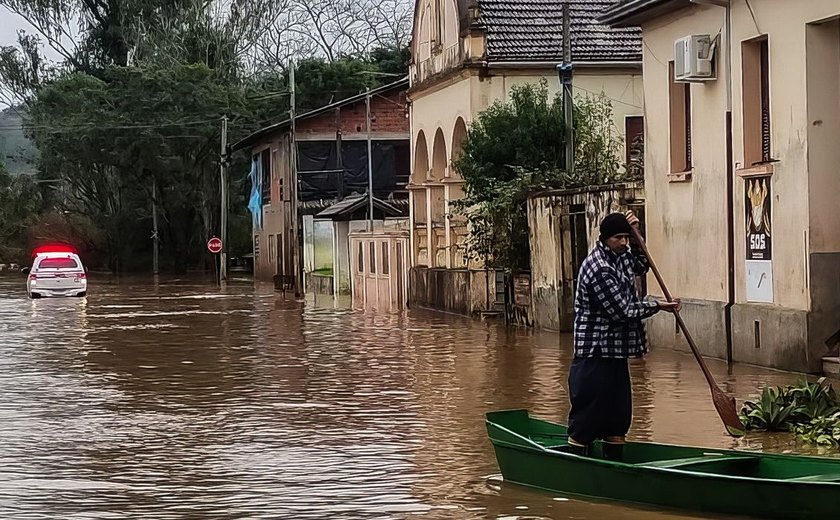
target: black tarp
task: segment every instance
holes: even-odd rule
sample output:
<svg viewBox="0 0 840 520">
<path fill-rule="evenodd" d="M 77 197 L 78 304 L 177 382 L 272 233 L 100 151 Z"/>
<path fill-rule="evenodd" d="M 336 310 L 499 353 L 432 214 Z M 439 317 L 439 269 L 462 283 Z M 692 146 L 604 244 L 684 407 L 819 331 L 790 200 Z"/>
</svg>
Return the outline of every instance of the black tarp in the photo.
<svg viewBox="0 0 840 520">
<path fill-rule="evenodd" d="M 341 142 L 341 162 L 338 161 L 337 147 L 335 141 L 298 141 L 298 152 L 299 200 L 306 201 L 337 198 L 356 192 L 366 192 L 368 186 L 367 155 L 367 141 L 354 141 Z M 379 198 L 386 198 L 393 193 L 397 195 L 404 194 L 410 171 L 410 154 L 408 141 L 377 141 L 372 141 L 374 195 Z"/>
</svg>

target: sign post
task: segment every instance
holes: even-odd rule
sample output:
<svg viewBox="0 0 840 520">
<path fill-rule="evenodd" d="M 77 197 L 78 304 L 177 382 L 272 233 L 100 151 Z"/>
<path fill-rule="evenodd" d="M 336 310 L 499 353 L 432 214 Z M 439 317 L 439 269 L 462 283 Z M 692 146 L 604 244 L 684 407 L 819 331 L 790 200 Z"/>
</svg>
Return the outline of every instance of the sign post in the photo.
<svg viewBox="0 0 840 520">
<path fill-rule="evenodd" d="M 209 239 L 207 243 L 207 247 L 208 251 L 214 255 L 213 261 L 214 269 L 214 276 L 219 284 L 222 282 L 222 273 L 219 265 L 218 264 L 219 255 L 223 249 L 223 244 L 222 240 L 215 236 L 214 236 Z"/>
<path fill-rule="evenodd" d="M 223 244 L 222 240 L 214 236 L 214 237 L 210 238 L 207 244 L 207 248 L 210 253 L 215 254 L 219 254 L 223 248 Z"/>
</svg>

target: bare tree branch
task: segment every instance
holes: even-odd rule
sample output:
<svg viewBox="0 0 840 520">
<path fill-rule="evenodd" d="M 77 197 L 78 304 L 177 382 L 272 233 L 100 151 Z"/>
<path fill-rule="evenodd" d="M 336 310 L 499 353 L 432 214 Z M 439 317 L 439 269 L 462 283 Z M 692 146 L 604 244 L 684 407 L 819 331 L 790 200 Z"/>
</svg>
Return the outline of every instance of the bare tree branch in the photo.
<svg viewBox="0 0 840 520">
<path fill-rule="evenodd" d="M 413 5 L 413 0 L 276 0 L 271 9 L 272 21 L 257 39 L 254 49 L 255 66 L 268 69 L 273 64 L 293 58 L 320 56 L 330 61 L 346 56 L 366 57 L 374 48 L 399 49 L 404 48 L 410 39 Z"/>
</svg>

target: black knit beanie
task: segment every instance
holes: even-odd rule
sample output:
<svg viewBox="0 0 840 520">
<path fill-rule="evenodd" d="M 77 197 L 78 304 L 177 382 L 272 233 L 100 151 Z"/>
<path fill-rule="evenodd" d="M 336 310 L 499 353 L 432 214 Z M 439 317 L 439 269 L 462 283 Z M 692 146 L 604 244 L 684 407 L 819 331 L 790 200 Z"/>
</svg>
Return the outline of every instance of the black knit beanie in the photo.
<svg viewBox="0 0 840 520">
<path fill-rule="evenodd" d="M 631 227 L 625 215 L 620 213 L 612 213 L 603 219 L 600 225 L 600 235 L 599 240 L 604 243 L 607 239 L 620 234 L 631 234 Z"/>
</svg>

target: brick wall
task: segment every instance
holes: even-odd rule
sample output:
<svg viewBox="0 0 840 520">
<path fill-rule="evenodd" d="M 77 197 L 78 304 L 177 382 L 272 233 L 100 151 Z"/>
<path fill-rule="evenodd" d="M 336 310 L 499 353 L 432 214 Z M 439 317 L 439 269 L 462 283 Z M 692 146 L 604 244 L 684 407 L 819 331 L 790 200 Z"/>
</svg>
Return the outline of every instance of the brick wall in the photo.
<svg viewBox="0 0 840 520">
<path fill-rule="evenodd" d="M 405 91 L 394 90 L 380 95 L 374 95 L 371 99 L 371 110 L 372 118 L 371 129 L 372 133 L 380 132 L 387 133 L 409 133 L 409 120 L 404 109 L 405 101 Z M 355 103 L 340 107 L 338 116 L 343 136 L 347 137 L 356 134 L 366 134 L 365 107 L 365 100 L 363 99 Z M 334 134 L 336 129 L 336 109 L 314 117 L 300 120 L 296 125 L 296 130 L 299 135 L 310 133 L 319 134 L 327 133 Z"/>
</svg>

